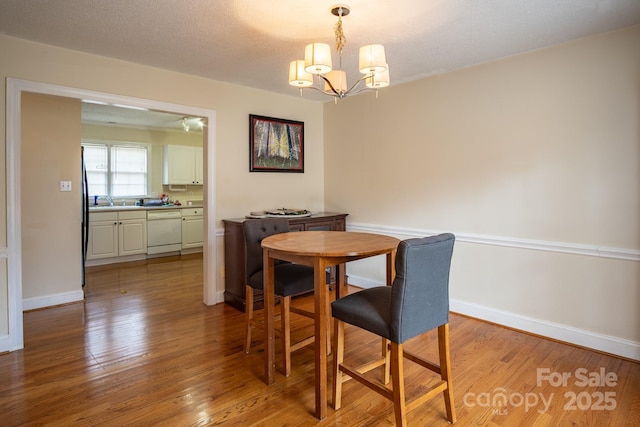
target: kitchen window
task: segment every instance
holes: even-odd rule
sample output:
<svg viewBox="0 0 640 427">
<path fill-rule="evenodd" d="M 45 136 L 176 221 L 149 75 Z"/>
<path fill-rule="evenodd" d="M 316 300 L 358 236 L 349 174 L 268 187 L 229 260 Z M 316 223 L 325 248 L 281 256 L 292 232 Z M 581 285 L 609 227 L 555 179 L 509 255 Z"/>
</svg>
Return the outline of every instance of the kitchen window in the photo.
<svg viewBox="0 0 640 427">
<path fill-rule="evenodd" d="M 151 148 L 150 144 L 114 142 L 83 142 L 84 152 L 84 160 L 87 173 L 88 189 L 88 195 L 120 197 L 141 197 L 150 193 L 149 188 L 149 161 Z"/>
</svg>

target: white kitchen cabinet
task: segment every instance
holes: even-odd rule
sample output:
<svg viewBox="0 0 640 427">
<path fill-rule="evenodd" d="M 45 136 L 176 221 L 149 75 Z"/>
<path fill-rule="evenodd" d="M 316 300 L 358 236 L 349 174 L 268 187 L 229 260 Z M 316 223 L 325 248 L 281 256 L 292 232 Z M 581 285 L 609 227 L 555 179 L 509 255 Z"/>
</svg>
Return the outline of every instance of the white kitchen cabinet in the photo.
<svg viewBox="0 0 640 427">
<path fill-rule="evenodd" d="M 182 208 L 182 249 L 199 248 L 203 247 L 203 208 Z"/>
<path fill-rule="evenodd" d="M 114 257 L 118 256 L 118 241 L 117 212 L 102 212 L 90 213 L 89 218 L 89 236 L 87 254 L 87 260 Z"/>
<path fill-rule="evenodd" d="M 135 211 L 118 211 L 118 255 L 123 256 L 139 254 L 144 254 L 147 250 L 147 227 L 146 212 L 143 210 Z"/>
<path fill-rule="evenodd" d="M 172 145 L 164 145 L 163 173 L 163 185 L 203 185 L 203 147 Z"/>
<path fill-rule="evenodd" d="M 142 210 L 130 211 L 94 212 L 89 214 L 89 238 L 87 256 L 87 260 L 142 254 L 146 253 L 147 238 L 146 211 Z"/>
</svg>

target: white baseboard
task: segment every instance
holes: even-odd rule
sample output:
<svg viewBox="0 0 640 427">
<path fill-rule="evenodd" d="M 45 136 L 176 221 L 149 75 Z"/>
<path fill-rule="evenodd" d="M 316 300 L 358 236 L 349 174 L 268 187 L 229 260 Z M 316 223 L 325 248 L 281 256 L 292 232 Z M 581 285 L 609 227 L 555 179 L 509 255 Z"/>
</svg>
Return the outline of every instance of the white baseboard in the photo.
<svg viewBox="0 0 640 427">
<path fill-rule="evenodd" d="M 224 291 L 217 291 L 215 295 L 215 300 L 214 304 L 224 303 Z"/>
<path fill-rule="evenodd" d="M 1 336 L 0 337 L 0 353 L 12 351 L 10 344 L 10 339 L 9 335 L 3 335 Z"/>
<path fill-rule="evenodd" d="M 640 360 L 640 343 L 576 328 L 561 324 L 528 317 L 515 313 L 475 304 L 455 299 L 450 299 L 450 311 L 483 320 L 552 339 L 608 353 L 635 360 Z M 349 274 L 349 284 L 364 288 L 369 288 L 375 286 L 380 286 L 384 284 Z"/>
<path fill-rule="evenodd" d="M 84 292 L 80 290 L 81 291 L 76 291 L 44 296 L 40 297 L 28 298 L 23 299 L 23 311 L 43 308 L 58 305 L 66 304 L 84 300 Z"/>
</svg>

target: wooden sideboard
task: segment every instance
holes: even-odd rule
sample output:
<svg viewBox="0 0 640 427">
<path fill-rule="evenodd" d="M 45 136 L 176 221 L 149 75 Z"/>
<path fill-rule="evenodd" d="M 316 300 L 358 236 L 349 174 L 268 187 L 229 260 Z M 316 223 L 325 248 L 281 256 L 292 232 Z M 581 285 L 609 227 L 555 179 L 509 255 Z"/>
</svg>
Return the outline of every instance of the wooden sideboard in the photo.
<svg viewBox="0 0 640 427">
<path fill-rule="evenodd" d="M 249 219 L 241 218 L 223 220 L 225 232 L 224 237 L 225 283 L 224 302 L 243 312 L 245 308 L 245 243 L 242 223 Z M 289 218 L 290 230 L 295 231 L 324 230 L 339 231 L 345 231 L 347 214 L 322 212 L 306 217 Z M 254 304 L 256 308 L 262 307 L 263 299 L 262 292 L 255 292 Z M 335 283 L 335 272 L 331 270 L 331 282 Z"/>
</svg>

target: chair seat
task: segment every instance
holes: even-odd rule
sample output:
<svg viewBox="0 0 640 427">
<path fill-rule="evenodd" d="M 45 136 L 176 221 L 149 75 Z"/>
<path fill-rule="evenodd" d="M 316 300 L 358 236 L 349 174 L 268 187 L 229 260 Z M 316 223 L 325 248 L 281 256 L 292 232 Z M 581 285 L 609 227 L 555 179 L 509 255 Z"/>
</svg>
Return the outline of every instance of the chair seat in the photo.
<svg viewBox="0 0 640 427">
<path fill-rule="evenodd" d="M 313 291 L 314 287 L 314 271 L 312 267 L 296 264 L 287 263 L 276 265 L 274 269 L 274 290 L 276 295 L 283 296 L 292 296 L 308 292 Z M 253 288 L 259 290 L 263 290 L 263 270 L 259 270 L 248 278 L 248 284 Z"/>
<path fill-rule="evenodd" d="M 383 286 L 363 290 L 336 300 L 331 305 L 333 317 L 366 330 L 387 339 L 390 339 L 390 308 L 389 304 L 391 295 L 392 288 L 388 286 Z"/>
</svg>

